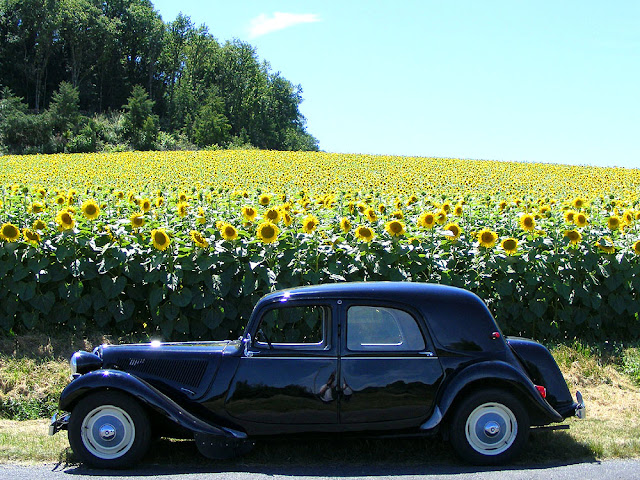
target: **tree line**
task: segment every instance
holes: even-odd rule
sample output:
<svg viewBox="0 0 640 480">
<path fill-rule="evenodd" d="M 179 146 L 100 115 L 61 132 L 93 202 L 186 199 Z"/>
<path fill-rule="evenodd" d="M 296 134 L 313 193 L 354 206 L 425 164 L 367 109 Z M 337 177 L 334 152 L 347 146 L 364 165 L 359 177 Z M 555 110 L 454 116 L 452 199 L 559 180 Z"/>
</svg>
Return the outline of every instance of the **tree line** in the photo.
<svg viewBox="0 0 640 480">
<path fill-rule="evenodd" d="M 101 150 L 131 148 L 139 150 L 242 146 L 278 150 L 318 150 L 318 141 L 306 131 L 306 120 L 299 110 L 303 90 L 272 70 L 268 62 L 259 60 L 255 47 L 238 40 L 219 42 L 204 25 L 196 26 L 183 14 L 166 24 L 149 0 L 0 0 L 0 150 L 11 153 L 87 152 Z"/>
</svg>

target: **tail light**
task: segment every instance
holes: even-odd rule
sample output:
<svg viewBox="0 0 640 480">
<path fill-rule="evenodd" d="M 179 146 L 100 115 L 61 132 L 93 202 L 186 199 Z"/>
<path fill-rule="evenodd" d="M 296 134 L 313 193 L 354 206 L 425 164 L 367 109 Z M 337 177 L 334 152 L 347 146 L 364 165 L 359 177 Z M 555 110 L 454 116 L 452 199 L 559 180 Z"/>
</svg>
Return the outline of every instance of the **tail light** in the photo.
<svg viewBox="0 0 640 480">
<path fill-rule="evenodd" d="M 536 390 L 539 392 L 542 397 L 542 398 L 546 398 L 547 392 L 545 386 L 535 385 Z"/>
</svg>

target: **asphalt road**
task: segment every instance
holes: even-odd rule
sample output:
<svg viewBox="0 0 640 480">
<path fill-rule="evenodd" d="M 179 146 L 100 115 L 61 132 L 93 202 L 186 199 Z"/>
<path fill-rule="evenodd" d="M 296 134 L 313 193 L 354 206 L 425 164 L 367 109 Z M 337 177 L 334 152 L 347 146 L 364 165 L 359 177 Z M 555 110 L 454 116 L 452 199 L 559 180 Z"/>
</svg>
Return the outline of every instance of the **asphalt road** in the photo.
<svg viewBox="0 0 640 480">
<path fill-rule="evenodd" d="M 144 479 L 155 477 L 165 480 L 295 480 L 344 480 L 359 479 L 374 480 L 378 479 L 409 480 L 427 479 L 458 480 L 585 480 L 593 479 L 602 480 L 640 480 L 640 460 L 616 460 L 603 462 L 579 463 L 566 465 L 518 467 L 497 469 L 493 468 L 478 468 L 463 466 L 400 466 L 342 467 L 338 466 L 320 467 L 253 467 L 241 466 L 233 471 L 219 471 L 214 468 L 188 467 L 147 466 L 139 469 L 120 471 L 104 471 L 90 470 L 75 466 L 69 467 L 52 465 L 36 466 L 0 465 L 0 480 L 93 480 L 104 478 L 111 480 L 129 480 L 137 478 Z"/>
</svg>

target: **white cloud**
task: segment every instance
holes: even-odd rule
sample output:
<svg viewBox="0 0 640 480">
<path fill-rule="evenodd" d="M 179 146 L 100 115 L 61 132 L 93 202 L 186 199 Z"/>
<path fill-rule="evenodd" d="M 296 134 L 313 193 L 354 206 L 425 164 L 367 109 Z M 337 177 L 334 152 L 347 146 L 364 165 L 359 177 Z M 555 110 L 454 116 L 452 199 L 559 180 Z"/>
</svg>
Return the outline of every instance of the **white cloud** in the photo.
<svg viewBox="0 0 640 480">
<path fill-rule="evenodd" d="M 312 23 L 320 21 L 318 14 L 300 14 L 280 12 L 276 12 L 270 16 L 262 14 L 250 21 L 249 34 L 252 39 L 262 35 L 287 28 L 302 23 Z"/>
</svg>

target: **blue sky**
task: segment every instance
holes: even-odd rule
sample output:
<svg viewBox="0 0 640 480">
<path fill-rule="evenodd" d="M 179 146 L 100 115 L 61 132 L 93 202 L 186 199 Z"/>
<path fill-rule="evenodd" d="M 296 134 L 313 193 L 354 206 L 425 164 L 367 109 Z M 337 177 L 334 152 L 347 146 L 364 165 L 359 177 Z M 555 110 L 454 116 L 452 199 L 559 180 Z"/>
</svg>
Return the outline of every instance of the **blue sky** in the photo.
<svg viewBox="0 0 640 480">
<path fill-rule="evenodd" d="M 617 166 L 640 168 L 640 3 L 634 0 L 609 2 L 590 0 L 577 1 L 463 0 L 352 0 L 313 2 L 286 0 L 193 1 L 151 0 L 165 22 L 173 20 L 180 11 L 198 25 L 205 23 L 220 42 L 236 38 L 256 46 L 258 55 L 291 82 L 302 85 L 304 101 L 300 109 L 307 118 L 309 132 L 319 139 L 321 150 L 332 152 L 406 155 Z"/>
</svg>

